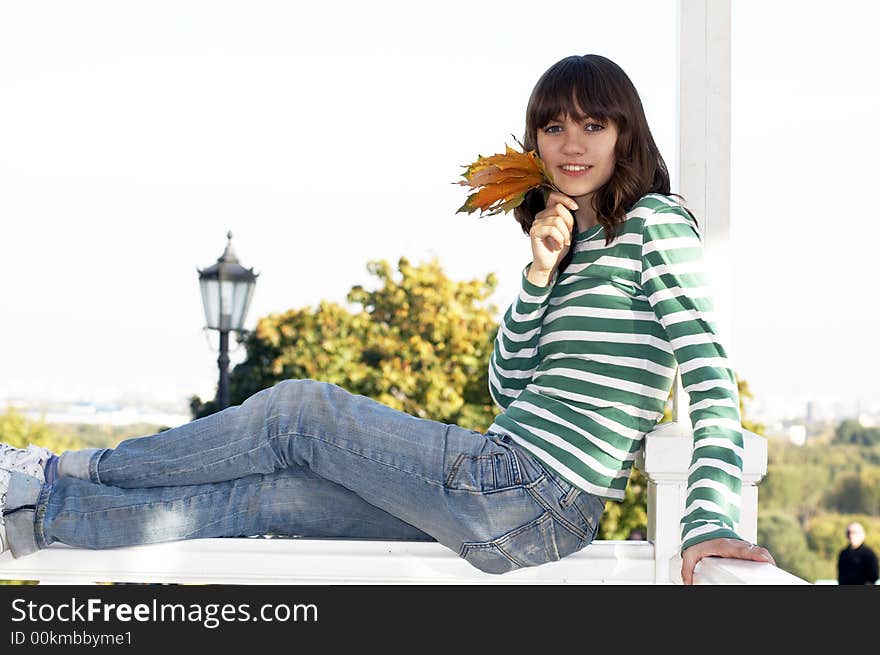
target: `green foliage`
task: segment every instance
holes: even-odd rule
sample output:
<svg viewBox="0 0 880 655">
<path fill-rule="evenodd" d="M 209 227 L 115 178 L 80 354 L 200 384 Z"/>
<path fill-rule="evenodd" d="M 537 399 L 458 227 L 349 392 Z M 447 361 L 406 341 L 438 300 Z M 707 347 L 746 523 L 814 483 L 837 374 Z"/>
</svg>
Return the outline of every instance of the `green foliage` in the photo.
<svg viewBox="0 0 880 655">
<path fill-rule="evenodd" d="M 807 515 L 817 506 L 831 479 L 831 472 L 828 467 L 817 464 L 768 464 L 768 473 L 759 485 L 759 496 L 761 500 L 761 511 L 777 509 L 799 517 Z"/>
<path fill-rule="evenodd" d="M 853 421 L 843 421 L 836 429 L 832 439 L 819 439 L 801 447 L 782 440 L 771 440 L 768 445 L 768 473 L 759 486 L 759 523 L 775 512 L 785 513 L 794 523 L 787 523 L 788 529 L 804 536 L 811 558 L 804 566 L 818 578 L 836 579 L 836 556 L 847 544 L 844 529 L 849 522 L 857 520 L 865 526 L 868 544 L 880 537 L 880 444 L 859 445 L 864 443 L 859 424 Z M 768 544 L 761 544 L 769 549 L 779 563 L 778 555 Z"/>
<path fill-rule="evenodd" d="M 745 407 L 746 400 L 753 400 L 754 396 L 749 387 L 748 382 L 742 379 L 734 372 L 737 383 L 739 399 L 739 406 L 741 418 L 741 423 L 744 429 L 759 435 L 765 434 L 766 429 L 763 424 L 748 419 Z"/>
<path fill-rule="evenodd" d="M 769 550 L 779 567 L 797 576 L 812 582 L 821 577 L 823 569 L 822 564 L 816 554 L 810 551 L 803 531 L 797 520 L 787 514 L 777 511 L 758 512 L 758 543 Z"/>
<path fill-rule="evenodd" d="M 806 535 L 809 546 L 814 551 L 822 558 L 836 562 L 837 556 L 841 550 L 847 547 L 848 541 L 845 532 L 846 526 L 853 522 L 859 522 L 864 526 L 867 538 L 865 543 L 871 546 L 876 550 L 880 550 L 880 516 L 873 516 L 861 514 L 842 514 L 823 512 L 811 518 L 806 525 Z"/>
<path fill-rule="evenodd" d="M 231 403 L 239 404 L 253 394 L 284 379 L 316 379 L 336 384 L 353 393 L 363 395 L 411 415 L 485 431 L 497 414 L 488 392 L 488 363 L 498 325 L 491 317 L 497 307 L 481 305 L 497 287 L 497 276 L 490 274 L 483 280 L 452 282 L 444 273 L 436 260 L 415 267 L 403 256 L 397 264 L 401 279 L 395 279 L 387 261 L 370 262 L 367 270 L 381 281 L 377 289 L 370 291 L 359 285 L 353 287 L 347 297 L 348 302 L 362 306 L 355 314 L 335 303 L 324 301 L 315 309 L 296 309 L 262 318 L 253 332 L 244 341 L 248 357 L 230 373 Z M 194 418 L 210 414 L 216 407 L 193 396 L 191 402 Z"/>
<path fill-rule="evenodd" d="M 7 407 L 6 412 L 0 416 L 0 440 L 15 447 L 23 448 L 30 444 L 34 444 L 47 448 L 56 453 L 83 447 L 83 441 L 70 433 L 64 433 L 48 425 L 43 420 L 32 421 L 13 407 Z"/>
<path fill-rule="evenodd" d="M 864 427 L 858 421 L 849 419 L 841 422 L 836 429 L 834 439 L 835 443 L 846 443 L 867 446 L 872 446 L 880 444 L 880 427 Z"/>
<path fill-rule="evenodd" d="M 22 448 L 31 443 L 48 448 L 52 451 L 59 454 L 64 451 L 90 447 L 113 447 L 123 440 L 131 437 L 154 434 L 168 429 L 169 427 L 146 423 L 137 423 L 119 426 L 111 425 L 46 423 L 44 419 L 30 419 L 10 405 L 0 417 L 0 440 L 13 446 Z"/>
<path fill-rule="evenodd" d="M 642 472 L 633 466 L 625 493 L 624 502 L 608 502 L 602 517 L 596 539 L 613 540 L 623 540 L 627 539 L 631 531 L 638 529 L 647 535 L 647 482 Z"/>
<path fill-rule="evenodd" d="M 873 466 L 869 467 L 863 467 L 853 472 L 845 474 L 836 481 L 823 497 L 823 506 L 844 513 L 858 513 L 876 516 L 880 516 L 880 467 Z"/>
</svg>

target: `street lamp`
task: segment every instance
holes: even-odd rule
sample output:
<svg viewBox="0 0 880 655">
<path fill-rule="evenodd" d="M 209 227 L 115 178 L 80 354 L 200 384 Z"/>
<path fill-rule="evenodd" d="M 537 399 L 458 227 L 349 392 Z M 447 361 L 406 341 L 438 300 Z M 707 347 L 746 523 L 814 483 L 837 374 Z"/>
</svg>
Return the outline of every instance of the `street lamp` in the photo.
<svg viewBox="0 0 880 655">
<path fill-rule="evenodd" d="M 232 232 L 228 231 L 227 236 L 228 241 L 225 251 L 215 264 L 204 270 L 198 269 L 201 292 L 207 324 L 206 328 L 218 330 L 220 334 L 220 352 L 218 363 L 220 371 L 217 398 L 218 411 L 229 407 L 228 336 L 230 331 L 243 332 L 242 326 L 250 303 L 258 274 L 254 274 L 253 269 L 246 269 L 240 264 L 231 247 Z"/>
</svg>

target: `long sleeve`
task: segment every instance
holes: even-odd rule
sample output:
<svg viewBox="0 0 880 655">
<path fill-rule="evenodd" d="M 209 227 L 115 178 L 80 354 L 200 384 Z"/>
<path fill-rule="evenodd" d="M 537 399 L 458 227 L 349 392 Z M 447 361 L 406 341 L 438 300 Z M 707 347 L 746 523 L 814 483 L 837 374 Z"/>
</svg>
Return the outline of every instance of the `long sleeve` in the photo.
<svg viewBox="0 0 880 655">
<path fill-rule="evenodd" d="M 878 560 L 874 551 L 866 547 L 868 560 L 867 565 L 867 578 L 873 585 L 880 577 L 880 572 L 878 572 Z"/>
<path fill-rule="evenodd" d="M 539 363 L 537 348 L 540 336 L 542 320 L 547 308 L 550 295 L 558 275 L 557 270 L 546 287 L 540 287 L 527 280 L 531 262 L 522 271 L 520 292 L 517 297 L 505 313 L 495 339 L 493 352 L 490 358 L 488 376 L 490 394 L 497 405 L 505 410 L 515 400 L 530 381 Z"/>
<path fill-rule="evenodd" d="M 680 370 L 683 386 L 689 397 L 689 412 L 693 428 L 694 446 L 688 474 L 685 510 L 682 519 L 682 551 L 702 541 L 724 537 L 742 539 L 736 532 L 739 523 L 742 480 L 743 441 L 738 391 L 735 376 L 719 338 L 713 315 L 713 304 L 703 259 L 701 239 L 693 220 L 683 208 L 671 206 L 653 212 L 644 222 L 641 255 L 641 285 L 656 316 L 667 334 Z"/>
</svg>

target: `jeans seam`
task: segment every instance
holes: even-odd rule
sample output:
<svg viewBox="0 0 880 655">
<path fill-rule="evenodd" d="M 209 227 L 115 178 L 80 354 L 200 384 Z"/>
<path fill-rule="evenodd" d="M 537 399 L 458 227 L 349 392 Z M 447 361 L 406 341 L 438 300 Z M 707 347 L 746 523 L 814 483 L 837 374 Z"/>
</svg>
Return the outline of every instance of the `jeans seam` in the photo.
<svg viewBox="0 0 880 655">
<path fill-rule="evenodd" d="M 89 460 L 88 467 L 89 469 L 88 474 L 91 482 L 98 484 L 102 484 L 98 471 L 98 463 L 105 453 L 111 449 L 107 448 L 102 448 L 93 454 L 93 455 Z"/>
<path fill-rule="evenodd" d="M 566 522 L 558 521 L 558 517 L 554 515 L 553 517 L 558 523 L 561 528 L 566 530 L 572 534 L 583 542 L 586 542 L 592 538 L 588 535 L 584 535 L 580 530 L 575 530 L 571 529 L 570 524 L 564 523 Z"/>
<path fill-rule="evenodd" d="M 135 504 L 131 504 L 119 507 L 114 507 L 84 511 L 71 510 L 69 509 L 58 513 L 58 516 L 79 516 L 100 514 L 117 511 L 122 511 L 172 503 L 203 498 L 222 491 L 218 488 L 207 491 L 180 498 L 169 500 L 157 500 Z M 238 489 L 246 488 L 261 484 L 263 480 L 255 480 Z M 42 510 L 45 514 L 45 505 Z M 38 512 L 40 511 L 40 507 L 38 503 Z M 40 499 L 42 502 L 42 494 Z"/>
<path fill-rule="evenodd" d="M 40 549 L 48 548 L 49 544 L 46 538 L 44 530 L 44 524 L 45 516 L 48 506 L 48 498 L 53 485 L 43 485 L 37 500 L 34 521 L 34 537 L 36 545 Z"/>
<path fill-rule="evenodd" d="M 498 550 L 504 554 L 507 558 L 516 563 L 519 567 L 524 568 L 530 565 L 521 562 L 503 548 L 501 541 L 505 540 L 509 541 L 509 537 L 515 534 L 538 527 L 545 527 L 548 522 L 552 522 L 552 513 L 546 512 L 539 517 L 525 525 L 504 535 L 493 542 Z M 556 551 L 555 544 L 554 545 L 554 551 Z M 557 551 L 557 560 L 559 559 Z"/>
<path fill-rule="evenodd" d="M 426 483 L 442 488 L 444 488 L 443 483 L 437 481 L 423 476 L 415 472 L 408 471 L 392 464 L 380 461 L 351 449 L 317 436 L 295 431 L 289 431 L 275 436 L 279 437 L 284 436 L 293 436 L 304 437 L 317 440 L 325 444 L 352 454 L 379 465 L 387 467 L 416 478 Z"/>
<path fill-rule="evenodd" d="M 574 502 L 582 494 L 586 492 L 565 480 L 562 480 L 571 487 L 568 492 L 564 492 L 564 488 L 560 485 L 560 479 L 541 463 L 541 468 L 545 471 L 546 475 L 553 485 L 558 489 L 560 493 L 564 493 L 563 497 L 560 501 L 560 507 L 563 509 L 573 508 L 584 522 L 593 529 L 594 533 L 598 530 L 598 522 L 595 526 L 592 518 L 588 518 Z M 553 512 L 560 520 L 568 525 L 571 525 L 565 517 L 558 513 Z M 565 504 L 562 502 L 571 495 L 571 499 Z M 581 534 L 581 530 L 577 530 L 577 534 Z"/>
<path fill-rule="evenodd" d="M 527 487 L 528 491 L 539 504 L 543 507 L 556 519 L 570 531 L 581 539 L 588 539 L 589 535 L 571 522 L 561 514 L 553 509 L 539 493 L 531 487 Z M 586 525 L 591 525 L 588 521 Z"/>
<path fill-rule="evenodd" d="M 540 516 L 525 524 L 511 530 L 494 539 L 481 542 L 464 542 L 458 552 L 459 557 L 464 558 L 469 551 L 477 549 L 495 549 L 518 568 L 525 568 L 531 565 L 522 562 L 515 557 L 503 547 L 503 543 L 510 541 L 513 536 L 531 529 L 539 525 L 553 521 L 553 512 L 547 510 Z"/>
<path fill-rule="evenodd" d="M 581 492 L 581 490 L 577 487 L 572 486 L 569 491 L 565 493 L 563 497 L 560 501 L 560 507 L 566 509 L 571 506 L 574 501 Z"/>
<path fill-rule="evenodd" d="M 595 526 L 593 523 L 592 515 L 588 518 L 581 510 L 576 504 L 570 505 L 584 521 L 587 525 L 591 526 L 594 530 L 594 532 L 598 530 L 598 522 Z"/>
</svg>

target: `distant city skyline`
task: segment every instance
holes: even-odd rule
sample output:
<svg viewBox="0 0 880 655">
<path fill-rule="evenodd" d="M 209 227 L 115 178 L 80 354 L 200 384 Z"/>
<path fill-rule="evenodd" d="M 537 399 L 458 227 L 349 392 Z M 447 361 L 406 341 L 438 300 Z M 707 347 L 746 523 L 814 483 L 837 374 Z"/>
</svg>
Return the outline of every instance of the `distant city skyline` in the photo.
<svg viewBox="0 0 880 655">
<path fill-rule="evenodd" d="M 130 393 L 98 400 L 90 399 L 49 399 L 44 394 L 11 396 L 0 393 L 0 415 L 10 408 L 23 413 L 32 419 L 41 419 L 49 423 L 77 423 L 103 425 L 126 425 L 134 423 L 153 423 L 173 427 L 191 421 L 187 399 L 179 399 L 175 402 L 136 396 Z M 791 422 L 816 423 L 838 422 L 846 418 L 861 419 L 868 425 L 880 425 L 880 398 L 869 402 L 834 399 L 808 399 L 780 396 L 771 396 L 766 398 L 746 399 L 745 419 L 765 424 L 769 430 L 783 430 L 783 425 Z"/>
<path fill-rule="evenodd" d="M 498 276 L 497 319 L 519 290 L 520 272 L 531 256 L 528 240 L 510 215 L 481 219 L 454 213 L 467 194 L 453 182 L 474 155 L 500 151 L 522 133 L 525 104 L 538 75 L 564 55 L 594 52 L 610 57 L 628 73 L 640 93 L 655 140 L 671 171 L 676 171 L 676 4 L 673 0 L 615 3 L 549 2 L 542 6 L 540 39 L 524 39 L 522 23 L 533 6 L 517 2 L 453 3 L 427 7 L 418 21 L 403 3 L 294 6 L 280 1 L 242 6 L 187 0 L 119 3 L 95 0 L 84 2 L 3 3 L 0 16 L 0 216 L 3 229 L 0 397 L 61 401 L 130 399 L 188 410 L 187 397 L 214 398 L 217 379 L 217 334 L 205 331 L 196 270 L 217 261 L 229 229 L 241 263 L 261 273 L 245 327 L 261 317 L 330 300 L 343 305 L 353 284 L 374 285 L 365 268 L 370 260 L 424 262 L 436 256 L 452 280 Z M 870 402 L 880 397 L 879 314 L 873 265 L 880 222 L 861 192 L 837 192 L 873 188 L 873 153 L 880 149 L 880 92 L 873 83 L 880 44 L 873 34 L 880 8 L 866 3 L 783 3 L 734 1 L 732 5 L 732 142 L 731 216 L 733 365 L 760 403 Z M 397 18 L 361 29 L 375 11 Z M 231 369 L 246 353 L 231 353 Z"/>
</svg>

